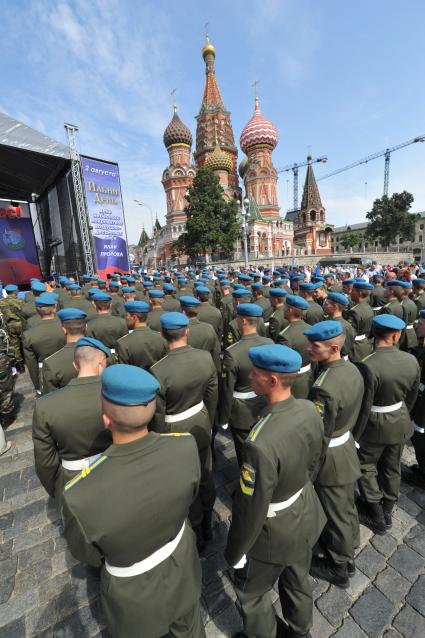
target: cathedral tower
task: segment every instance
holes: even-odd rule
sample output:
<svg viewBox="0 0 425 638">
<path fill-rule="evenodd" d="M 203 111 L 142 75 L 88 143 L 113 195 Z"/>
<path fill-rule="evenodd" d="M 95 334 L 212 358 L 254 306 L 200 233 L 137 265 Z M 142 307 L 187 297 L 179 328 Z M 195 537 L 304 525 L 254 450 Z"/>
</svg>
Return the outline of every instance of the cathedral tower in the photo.
<svg viewBox="0 0 425 638">
<path fill-rule="evenodd" d="M 332 230 L 332 226 L 326 223 L 325 209 L 322 203 L 311 161 L 312 159 L 310 155 L 307 158 L 308 164 L 301 205 L 301 207 L 297 214 L 297 218 L 294 224 L 294 240 L 297 247 L 305 252 L 304 254 L 331 254 Z"/>
</svg>

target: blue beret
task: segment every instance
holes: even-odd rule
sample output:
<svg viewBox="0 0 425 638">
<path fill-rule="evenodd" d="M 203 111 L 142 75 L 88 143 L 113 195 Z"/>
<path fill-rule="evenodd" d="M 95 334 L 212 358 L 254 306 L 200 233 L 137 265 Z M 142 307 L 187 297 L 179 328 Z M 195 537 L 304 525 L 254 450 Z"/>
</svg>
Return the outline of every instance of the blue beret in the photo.
<svg viewBox="0 0 425 638">
<path fill-rule="evenodd" d="M 419 317 L 424 319 L 425 317 L 425 309 L 423 309 L 419 311 Z"/>
<path fill-rule="evenodd" d="M 163 290 L 153 289 L 154 290 L 149 290 L 148 293 L 149 298 L 153 298 L 155 299 L 162 298 L 164 297 L 164 293 Z"/>
<path fill-rule="evenodd" d="M 56 313 L 61 322 L 69 320 L 86 318 L 88 314 L 81 310 L 76 308 L 69 307 L 60 310 Z"/>
<path fill-rule="evenodd" d="M 179 277 L 178 280 L 178 285 L 182 285 L 187 283 L 187 278 L 183 277 Z"/>
<path fill-rule="evenodd" d="M 281 278 L 274 280 L 273 285 L 276 286 L 286 285 L 288 283 L 288 279 L 284 278 Z"/>
<path fill-rule="evenodd" d="M 141 301 L 133 300 L 131 301 L 127 301 L 124 305 L 125 310 L 130 313 L 148 313 L 150 308 L 149 304 L 147 302 Z"/>
<path fill-rule="evenodd" d="M 106 280 L 98 278 L 100 279 L 97 280 L 99 284 L 106 284 Z"/>
<path fill-rule="evenodd" d="M 108 288 L 112 288 L 116 289 L 119 288 L 119 284 L 118 282 L 114 280 L 110 280 L 108 286 L 110 287 Z"/>
<path fill-rule="evenodd" d="M 304 280 L 305 276 L 306 275 L 296 274 L 298 275 L 294 275 L 291 277 L 292 281 L 299 281 Z"/>
<path fill-rule="evenodd" d="M 288 292 L 282 288 L 271 288 L 270 287 L 269 292 L 270 297 L 277 297 L 281 298 L 287 296 L 288 294 Z"/>
<path fill-rule="evenodd" d="M 173 292 L 174 290 L 174 288 L 172 284 L 168 283 L 164 283 L 163 286 L 163 290 L 169 292 Z"/>
<path fill-rule="evenodd" d="M 251 277 L 248 275 L 241 273 L 239 275 L 238 273 L 238 278 L 243 281 L 248 282 L 252 281 L 251 280 Z"/>
<path fill-rule="evenodd" d="M 241 289 L 245 289 L 246 291 L 246 287 L 242 284 L 238 283 L 234 283 L 233 286 L 234 290 Z"/>
<path fill-rule="evenodd" d="M 277 344 L 264 345 L 253 347 L 248 350 L 248 355 L 254 366 L 263 369 L 283 373 L 291 373 L 300 371 L 302 359 L 299 353 L 292 349 L 286 346 Z"/>
<path fill-rule="evenodd" d="M 6 292 L 13 292 L 18 291 L 18 286 L 14 284 L 7 284 L 5 287 Z"/>
<path fill-rule="evenodd" d="M 94 295 L 99 292 L 101 292 L 99 288 L 95 287 L 94 287 L 90 289 L 89 288 L 88 293 L 87 293 L 90 299 L 93 300 Z"/>
<path fill-rule="evenodd" d="M 419 285 L 425 284 L 425 279 L 418 277 L 412 281 L 413 286 L 414 285 L 417 284 L 421 284 Z"/>
<path fill-rule="evenodd" d="M 353 285 L 355 281 L 354 279 L 347 279 L 342 281 L 342 285 Z"/>
<path fill-rule="evenodd" d="M 325 320 L 317 323 L 309 327 L 303 334 L 307 336 L 309 340 L 314 341 L 325 341 L 331 339 L 340 335 L 343 333 L 344 329 L 341 323 L 337 321 L 329 320 Z"/>
<path fill-rule="evenodd" d="M 327 298 L 329 300 L 336 303 L 340 304 L 344 306 L 348 306 L 349 302 L 348 298 L 345 294 L 341 293 L 333 292 L 329 292 Z"/>
<path fill-rule="evenodd" d="M 135 288 L 130 286 L 123 286 L 121 289 L 123 293 L 125 293 L 130 294 L 135 292 Z"/>
<path fill-rule="evenodd" d="M 404 282 L 396 279 L 397 280 L 390 280 L 385 282 L 385 286 L 389 287 L 393 286 L 397 286 L 404 287 Z"/>
<path fill-rule="evenodd" d="M 255 282 L 257 283 L 253 283 L 251 287 L 253 291 L 254 290 L 260 290 L 264 288 L 264 285 L 260 282 Z"/>
<path fill-rule="evenodd" d="M 148 280 L 142 282 L 144 287 L 152 287 L 153 285 L 152 281 Z"/>
<path fill-rule="evenodd" d="M 353 287 L 360 290 L 373 290 L 374 288 L 372 284 L 363 280 L 355 280 L 353 284 Z"/>
<path fill-rule="evenodd" d="M 135 281 L 136 281 L 134 277 L 130 276 L 131 277 L 127 277 L 127 282 L 131 284 L 135 283 Z"/>
<path fill-rule="evenodd" d="M 156 276 L 154 275 L 152 279 L 154 280 L 152 281 L 157 281 L 155 282 L 161 281 L 161 277 L 156 275 Z"/>
<path fill-rule="evenodd" d="M 330 272 L 329 274 L 328 272 L 325 276 L 325 280 L 327 278 L 329 278 L 335 279 L 335 277 L 334 273 Z"/>
<path fill-rule="evenodd" d="M 111 355 L 110 350 L 100 341 L 94 338 L 85 336 L 77 340 L 74 347 L 81 347 L 86 346 L 93 347 L 102 351 L 108 358 Z"/>
<path fill-rule="evenodd" d="M 208 287 L 202 285 L 197 287 L 196 292 L 200 294 L 210 294 L 211 291 L 210 290 Z"/>
<path fill-rule="evenodd" d="M 86 282 L 90 280 L 90 276 L 86 274 L 83 274 L 81 278 L 84 282 Z"/>
<path fill-rule="evenodd" d="M 101 377 L 101 393 L 104 398 L 113 403 L 129 406 L 145 405 L 154 400 L 160 388 L 160 384 L 154 376 L 140 367 L 124 364 L 116 364 L 105 369 Z"/>
<path fill-rule="evenodd" d="M 405 322 L 399 318 L 391 314 L 382 314 L 374 317 L 372 321 L 373 326 L 389 330 L 398 331 L 403 330 L 406 326 Z"/>
<path fill-rule="evenodd" d="M 160 322 L 163 329 L 170 330 L 177 329 L 185 327 L 189 324 L 189 320 L 186 315 L 180 312 L 167 312 L 160 316 Z"/>
<path fill-rule="evenodd" d="M 39 278 L 33 277 L 29 279 L 30 282 L 39 281 Z"/>
<path fill-rule="evenodd" d="M 69 282 L 68 278 L 65 276 L 60 276 L 58 279 L 58 280 L 60 284 L 65 284 Z"/>
<path fill-rule="evenodd" d="M 200 301 L 194 297 L 190 296 L 182 296 L 178 299 L 182 307 L 195 307 L 201 305 Z"/>
<path fill-rule="evenodd" d="M 262 279 L 263 283 L 270 283 L 271 279 L 271 278 L 265 275 L 264 275 Z"/>
<path fill-rule="evenodd" d="M 301 283 L 299 287 L 301 291 L 314 291 L 315 287 L 315 284 L 311 283 Z"/>
<path fill-rule="evenodd" d="M 244 303 L 238 305 L 236 311 L 237 315 L 249 317 L 261 317 L 263 314 L 263 308 L 257 304 L 251 303 Z"/>
<path fill-rule="evenodd" d="M 265 273 L 269 273 L 270 271 L 270 269 L 268 268 L 264 268 L 263 271 Z"/>
<path fill-rule="evenodd" d="M 252 296 L 251 295 L 250 291 L 244 288 L 237 288 L 239 289 L 235 289 L 232 293 L 233 298 L 237 298 L 235 299 L 246 297 L 250 298 Z"/>
<path fill-rule="evenodd" d="M 308 310 L 309 306 L 308 302 L 303 298 L 299 296 L 295 295 L 287 295 L 285 299 L 285 303 L 290 306 L 293 307 L 303 310 Z"/>
<path fill-rule="evenodd" d="M 314 278 L 315 283 L 318 282 L 323 282 L 325 281 L 325 277 L 321 275 L 315 275 Z"/>
<path fill-rule="evenodd" d="M 46 285 L 43 283 L 38 281 L 34 281 L 31 285 L 31 289 L 35 292 L 45 292 L 47 289 Z"/>
<path fill-rule="evenodd" d="M 72 291 L 75 290 L 81 290 L 81 286 L 75 283 L 72 283 L 67 286 L 68 290 Z"/>
<path fill-rule="evenodd" d="M 102 302 L 111 301 L 112 297 L 108 294 L 102 291 L 96 290 L 93 295 L 92 298 L 95 302 L 97 301 Z"/>
<path fill-rule="evenodd" d="M 41 307 L 49 306 L 53 306 L 56 304 L 57 300 L 57 295 L 51 292 L 43 292 L 39 297 L 35 298 L 35 305 Z"/>
<path fill-rule="evenodd" d="M 230 281 L 227 279 L 221 279 L 220 282 L 220 286 L 230 286 Z"/>
</svg>

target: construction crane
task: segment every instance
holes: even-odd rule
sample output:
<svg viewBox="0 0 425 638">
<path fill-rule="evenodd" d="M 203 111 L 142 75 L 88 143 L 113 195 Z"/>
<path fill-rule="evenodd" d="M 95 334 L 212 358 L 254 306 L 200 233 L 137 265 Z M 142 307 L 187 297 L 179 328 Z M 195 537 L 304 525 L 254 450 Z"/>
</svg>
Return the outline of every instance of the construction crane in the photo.
<svg viewBox="0 0 425 638">
<path fill-rule="evenodd" d="M 319 177 L 316 181 L 320 181 L 346 171 L 350 169 L 378 158 L 384 156 L 385 160 L 384 173 L 384 182 L 383 195 L 388 197 L 390 160 L 391 153 L 405 147 L 418 142 L 425 142 L 425 135 L 421 135 L 405 142 L 379 152 L 370 155 L 362 159 L 352 163 L 346 166 Z"/>
<path fill-rule="evenodd" d="M 64 126 L 67 133 L 70 153 L 71 165 L 71 169 L 77 209 L 80 231 L 84 260 L 87 273 L 93 275 L 96 269 L 93 254 L 89 229 L 87 205 L 83 184 L 81 161 L 77 146 L 76 137 L 76 133 L 79 127 L 65 122 Z"/>
<path fill-rule="evenodd" d="M 298 211 L 298 169 L 302 167 L 306 166 L 310 163 L 317 163 L 319 162 L 326 163 L 328 159 L 326 156 L 321 156 L 313 159 L 309 156 L 306 161 L 291 164 L 283 167 L 279 169 L 277 169 L 277 173 L 288 172 L 292 170 L 293 174 L 293 209 Z"/>
</svg>

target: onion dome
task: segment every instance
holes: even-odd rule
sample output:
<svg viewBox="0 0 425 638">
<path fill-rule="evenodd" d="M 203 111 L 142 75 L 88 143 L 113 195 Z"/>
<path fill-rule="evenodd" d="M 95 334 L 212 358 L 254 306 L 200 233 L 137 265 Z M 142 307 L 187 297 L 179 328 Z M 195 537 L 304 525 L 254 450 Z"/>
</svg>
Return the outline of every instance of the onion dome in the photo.
<svg viewBox="0 0 425 638">
<path fill-rule="evenodd" d="M 215 47 L 210 43 L 208 33 L 206 36 L 206 42 L 203 48 L 202 49 L 202 55 L 204 59 L 208 54 L 212 54 L 215 58 Z"/>
<path fill-rule="evenodd" d="M 278 142 L 278 132 L 272 122 L 264 117 L 260 111 L 258 96 L 255 99 L 255 109 L 254 114 L 243 130 L 240 139 L 240 145 L 242 150 L 247 153 L 249 149 L 257 145 L 266 145 L 274 149 Z"/>
<path fill-rule="evenodd" d="M 242 179 L 244 178 L 246 171 L 248 167 L 248 158 L 246 157 L 244 157 L 241 162 L 240 162 L 238 171 L 241 178 Z"/>
<path fill-rule="evenodd" d="M 174 144 L 184 144 L 190 147 L 192 144 L 192 134 L 188 128 L 181 120 L 177 113 L 176 105 L 174 108 L 174 113 L 172 119 L 164 131 L 163 140 L 166 148 Z"/>
<path fill-rule="evenodd" d="M 214 150 L 207 158 L 205 162 L 205 167 L 213 171 L 217 171 L 219 170 L 224 171 L 231 172 L 233 168 L 232 160 L 230 158 L 228 154 L 221 150 L 217 144 Z"/>
</svg>

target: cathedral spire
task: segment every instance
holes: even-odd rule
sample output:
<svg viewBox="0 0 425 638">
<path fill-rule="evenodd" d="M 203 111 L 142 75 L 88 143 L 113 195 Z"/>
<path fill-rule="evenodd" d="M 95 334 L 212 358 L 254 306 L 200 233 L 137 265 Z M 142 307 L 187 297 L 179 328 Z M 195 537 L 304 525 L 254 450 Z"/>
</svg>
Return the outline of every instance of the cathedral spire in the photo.
<svg viewBox="0 0 425 638">
<path fill-rule="evenodd" d="M 308 164 L 302 199 L 301 208 L 302 211 L 314 210 L 316 211 L 323 210 L 323 207 L 319 191 L 313 170 L 312 163 L 312 156 L 308 154 L 307 159 Z"/>
<path fill-rule="evenodd" d="M 200 112 L 201 113 L 208 111 L 215 111 L 217 110 L 225 112 L 226 111 L 225 106 L 222 100 L 216 79 L 214 67 L 215 57 L 215 47 L 210 43 L 208 33 L 206 34 L 206 42 L 202 50 L 202 55 L 204 59 L 206 67 L 206 79 L 203 97 Z"/>
</svg>

